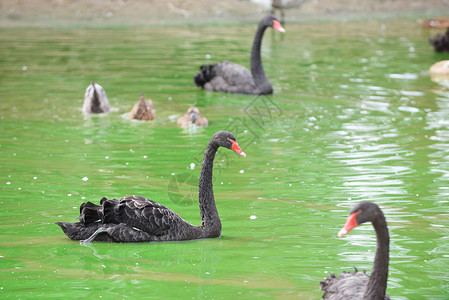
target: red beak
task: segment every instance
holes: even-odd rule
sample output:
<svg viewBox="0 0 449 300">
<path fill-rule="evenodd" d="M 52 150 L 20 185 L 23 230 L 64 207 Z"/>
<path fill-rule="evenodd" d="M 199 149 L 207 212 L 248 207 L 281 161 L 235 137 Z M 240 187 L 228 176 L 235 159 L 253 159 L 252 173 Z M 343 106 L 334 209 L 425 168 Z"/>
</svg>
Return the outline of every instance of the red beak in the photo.
<svg viewBox="0 0 449 300">
<path fill-rule="evenodd" d="M 357 215 L 361 213 L 361 210 L 360 210 L 356 212 L 351 214 L 352 215 L 348 216 L 347 220 L 343 228 L 339 231 L 338 236 L 341 237 L 346 234 L 350 232 L 351 230 L 359 225 L 356 220 Z"/>
<path fill-rule="evenodd" d="M 232 143 L 232 147 L 231 149 L 238 154 L 239 154 L 244 157 L 246 157 L 246 155 L 241 149 L 237 142 L 229 138 L 227 139 Z"/>
<path fill-rule="evenodd" d="M 273 20 L 273 28 L 279 31 L 280 32 L 284 33 L 285 31 L 285 30 L 282 26 L 279 21 L 275 20 Z"/>
</svg>

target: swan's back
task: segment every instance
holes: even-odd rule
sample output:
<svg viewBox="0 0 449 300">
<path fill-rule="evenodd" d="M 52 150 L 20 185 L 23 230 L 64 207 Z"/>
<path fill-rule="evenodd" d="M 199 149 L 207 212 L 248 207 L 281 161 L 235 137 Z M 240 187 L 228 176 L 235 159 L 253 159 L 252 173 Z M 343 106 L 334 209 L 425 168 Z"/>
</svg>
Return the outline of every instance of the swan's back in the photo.
<svg viewBox="0 0 449 300">
<path fill-rule="evenodd" d="M 258 94 L 259 90 L 256 86 L 251 71 L 241 65 L 227 61 L 223 61 L 223 62 L 210 65 L 201 66 L 200 71 L 194 78 L 196 85 L 202 87 L 207 90 L 232 93 L 249 94 Z"/>
<path fill-rule="evenodd" d="M 327 276 L 324 281 L 321 281 L 320 284 L 321 290 L 324 292 L 323 299 L 334 300 L 366 299 L 364 296 L 367 286 L 369 280 L 369 276 L 364 271 L 360 272 L 356 269 L 352 272 L 344 272 L 338 277 L 333 273 Z M 387 294 L 384 299 L 389 300 L 390 298 Z"/>
<path fill-rule="evenodd" d="M 81 222 L 75 223 L 56 222 L 71 240 L 84 240 L 89 238 L 95 231 L 101 227 L 107 229 L 108 234 L 102 233 L 95 237 L 95 241 L 118 242 L 143 242 L 177 240 L 187 240 L 201 237 L 199 232 L 196 227 L 185 221 L 178 215 L 168 208 L 152 200 L 140 196 L 130 195 L 119 200 L 103 198 L 99 205 L 89 202 L 83 203 L 80 208 L 80 215 L 78 218 Z"/>
<path fill-rule="evenodd" d="M 356 270 L 353 272 L 342 272 L 338 278 L 334 273 L 327 276 L 325 280 L 320 283 L 321 288 L 324 292 L 323 299 L 335 300 L 352 299 L 363 299 L 363 295 L 367 285 L 369 278 L 364 272 L 359 272 Z"/>
</svg>

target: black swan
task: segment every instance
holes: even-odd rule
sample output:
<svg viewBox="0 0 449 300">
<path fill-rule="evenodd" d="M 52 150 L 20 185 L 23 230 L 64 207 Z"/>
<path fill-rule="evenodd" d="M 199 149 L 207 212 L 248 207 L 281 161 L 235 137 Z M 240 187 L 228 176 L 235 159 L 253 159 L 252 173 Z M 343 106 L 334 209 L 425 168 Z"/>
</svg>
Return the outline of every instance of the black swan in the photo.
<svg viewBox="0 0 449 300">
<path fill-rule="evenodd" d="M 84 102 L 82 110 L 83 114 L 98 113 L 106 113 L 110 111 L 110 106 L 105 92 L 102 86 L 101 86 L 93 81 L 86 89 Z"/>
<path fill-rule="evenodd" d="M 183 127 L 189 127 L 195 125 L 199 127 L 207 127 L 208 125 L 208 121 L 200 112 L 198 108 L 194 107 L 190 107 L 184 115 L 178 118 L 177 122 L 178 126 Z"/>
<path fill-rule="evenodd" d="M 435 51 L 438 52 L 449 52 L 449 27 L 446 32 L 443 34 L 438 34 L 434 37 L 429 38 L 429 42 L 433 45 Z"/>
<path fill-rule="evenodd" d="M 147 242 L 178 241 L 220 237 L 222 227 L 214 199 L 212 179 L 214 158 L 219 147 L 224 147 L 230 149 L 244 157 L 246 156 L 237 143 L 234 135 L 226 131 L 221 131 L 214 134 L 208 144 L 204 155 L 199 182 L 199 203 L 202 222 L 201 226 L 195 226 L 185 221 L 178 215 L 168 208 L 154 201 L 138 196 L 132 195 L 116 200 L 103 198 L 98 206 L 90 202 L 81 204 L 79 222 L 75 223 L 56 222 L 71 240 L 80 240 L 82 244 L 94 241 L 119 242 L 123 243 L 134 242 Z"/>
<path fill-rule="evenodd" d="M 264 32 L 267 27 L 272 27 L 281 32 L 286 32 L 274 15 L 267 15 L 259 23 L 254 40 L 251 53 L 251 71 L 240 65 L 229 61 L 225 61 L 211 65 L 204 65 L 200 67 L 200 71 L 194 76 L 194 82 L 199 86 L 207 90 L 231 93 L 250 94 L 272 94 L 273 90 L 272 86 L 265 74 L 262 64 L 260 52 L 261 42 Z"/>
<path fill-rule="evenodd" d="M 139 102 L 136 103 L 133 107 L 129 115 L 130 120 L 131 119 L 146 120 L 153 120 L 155 116 L 155 113 L 151 99 L 145 100 L 145 99 L 142 93 L 141 92 Z"/>
<path fill-rule="evenodd" d="M 377 239 L 377 245 L 375 257 L 371 275 L 367 276 L 365 272 L 359 272 L 356 268 L 354 272 L 342 272 L 338 278 L 333 274 L 328 275 L 325 280 L 320 282 L 321 289 L 324 291 L 323 299 L 337 300 L 338 299 L 367 299 L 374 300 L 391 299 L 386 293 L 388 275 L 389 255 L 389 234 L 386 221 L 383 213 L 377 204 L 366 201 L 362 201 L 354 206 L 343 228 L 339 231 L 338 236 L 340 237 L 346 234 L 358 225 L 368 221 L 371 221 L 375 230 Z"/>
</svg>

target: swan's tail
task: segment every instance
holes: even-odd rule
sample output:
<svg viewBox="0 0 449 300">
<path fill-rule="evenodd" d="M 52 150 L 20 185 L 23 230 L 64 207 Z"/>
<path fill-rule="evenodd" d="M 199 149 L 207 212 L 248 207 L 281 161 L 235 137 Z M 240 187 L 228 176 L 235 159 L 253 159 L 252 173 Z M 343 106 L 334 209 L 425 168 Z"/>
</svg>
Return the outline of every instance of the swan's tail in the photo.
<svg viewBox="0 0 449 300">
<path fill-rule="evenodd" d="M 101 210 L 101 206 L 90 202 L 87 202 L 80 205 L 80 215 L 78 218 L 82 224 L 88 224 L 97 222 L 101 220 L 101 216 L 102 214 Z"/>
<path fill-rule="evenodd" d="M 80 215 L 78 218 L 82 224 L 87 225 L 93 223 L 103 223 L 101 224 L 110 223 L 119 223 L 116 217 L 116 213 L 118 210 L 119 201 L 115 199 L 108 199 L 103 197 L 100 202 L 100 206 L 90 202 L 83 203 L 80 207 Z"/>
<path fill-rule="evenodd" d="M 214 68 L 216 64 L 212 64 L 214 65 L 204 65 L 200 67 L 200 71 L 195 75 L 194 80 L 195 84 L 198 86 L 203 88 L 205 84 L 211 80 L 215 77 L 215 72 Z"/>
<path fill-rule="evenodd" d="M 115 199 L 102 198 L 99 205 L 89 202 L 83 203 L 80 207 L 80 216 L 77 218 L 81 221 L 76 223 L 60 222 L 54 222 L 60 226 L 64 233 L 72 240 L 83 240 L 87 239 L 101 227 L 103 227 L 108 223 L 118 224 L 116 213 L 118 211 L 119 201 Z M 102 234 L 95 240 L 104 241 L 114 241 L 106 234 Z"/>
<path fill-rule="evenodd" d="M 432 44 L 436 52 L 449 52 L 449 29 L 448 29 L 445 34 L 438 34 L 434 37 L 432 38 L 431 36 L 429 39 L 430 44 Z"/>
<path fill-rule="evenodd" d="M 85 225 L 80 222 L 75 223 L 61 222 L 55 222 L 55 224 L 59 225 L 68 238 L 75 240 L 84 240 L 89 238 L 93 233 L 99 229 L 103 225 L 100 223 L 93 223 Z M 110 237 L 105 234 L 105 235 L 101 237 L 101 241 L 114 241 Z"/>
</svg>

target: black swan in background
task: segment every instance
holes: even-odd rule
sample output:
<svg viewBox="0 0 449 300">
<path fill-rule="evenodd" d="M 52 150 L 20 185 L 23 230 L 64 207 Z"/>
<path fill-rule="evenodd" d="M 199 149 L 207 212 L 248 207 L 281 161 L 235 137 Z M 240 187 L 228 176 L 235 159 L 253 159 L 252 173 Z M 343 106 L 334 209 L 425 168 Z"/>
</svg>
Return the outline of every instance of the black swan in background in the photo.
<svg viewBox="0 0 449 300">
<path fill-rule="evenodd" d="M 429 38 L 429 42 L 433 45 L 435 51 L 438 52 L 449 52 L 449 27 L 446 32 L 443 34 L 438 34 L 434 37 Z"/>
<path fill-rule="evenodd" d="M 371 275 L 368 277 L 365 272 L 358 272 L 356 268 L 354 272 L 342 272 L 338 278 L 333 274 L 328 275 L 320 284 L 321 288 L 324 292 L 323 299 L 337 300 L 338 299 L 369 299 L 374 300 L 391 299 L 386 293 L 388 275 L 389 255 L 389 234 L 386 221 L 383 213 L 377 204 L 366 201 L 362 201 L 354 206 L 343 228 L 339 231 L 338 236 L 340 237 L 346 234 L 358 225 L 368 221 L 371 221 L 376 233 L 377 241 L 376 253 Z"/>
<path fill-rule="evenodd" d="M 281 32 L 286 32 L 274 15 L 267 15 L 259 23 L 254 40 L 251 53 L 251 71 L 240 65 L 229 61 L 225 61 L 211 65 L 204 65 L 200 67 L 200 71 L 194 76 L 194 82 L 199 86 L 207 90 L 232 93 L 249 94 L 272 94 L 274 90 L 263 69 L 260 52 L 261 42 L 264 32 L 267 27 L 272 27 Z"/>
<path fill-rule="evenodd" d="M 190 107 L 184 115 L 178 118 L 177 122 L 178 126 L 183 127 L 189 127 L 193 125 L 195 125 L 199 127 L 207 127 L 208 125 L 208 121 L 200 112 L 198 108 L 194 107 Z"/>
<path fill-rule="evenodd" d="M 199 203 L 202 222 L 201 226 L 195 226 L 185 221 L 178 215 L 168 208 L 152 200 L 133 195 L 125 197 L 119 200 L 102 198 L 99 206 L 90 202 L 81 204 L 79 222 L 75 223 L 56 222 L 70 239 L 79 240 L 83 243 L 89 243 L 93 241 L 120 242 L 124 243 L 131 242 L 148 242 L 177 241 L 220 237 L 222 227 L 214 199 L 212 179 L 214 157 L 219 147 L 228 148 L 245 157 L 246 155 L 237 144 L 236 139 L 232 133 L 225 131 L 221 131 L 214 134 L 207 146 L 204 156 L 199 183 Z"/>
<path fill-rule="evenodd" d="M 93 81 L 86 89 L 84 102 L 82 110 L 83 114 L 98 113 L 106 113 L 110 111 L 110 106 L 105 92 L 102 86 L 101 86 Z"/>
<path fill-rule="evenodd" d="M 139 102 L 136 103 L 133 107 L 129 115 L 130 120 L 131 119 L 146 120 L 153 120 L 155 116 L 155 113 L 151 99 L 145 100 L 145 99 L 142 93 L 141 92 Z"/>
</svg>

